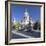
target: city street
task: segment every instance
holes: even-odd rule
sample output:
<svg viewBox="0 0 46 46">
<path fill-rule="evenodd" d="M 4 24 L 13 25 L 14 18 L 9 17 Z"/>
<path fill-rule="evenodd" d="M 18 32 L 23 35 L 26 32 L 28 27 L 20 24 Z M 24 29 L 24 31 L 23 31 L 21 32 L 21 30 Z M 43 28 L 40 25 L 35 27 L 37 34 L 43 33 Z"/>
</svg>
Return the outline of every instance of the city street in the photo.
<svg viewBox="0 0 46 46">
<path fill-rule="evenodd" d="M 24 38 L 39 38 L 40 36 L 40 31 L 37 30 L 31 31 L 32 30 L 28 31 L 24 31 L 20 30 L 21 31 L 12 30 L 11 35 L 11 39 L 15 39 Z"/>
<path fill-rule="evenodd" d="M 11 5 L 12 7 L 11 7 L 11 11 L 12 13 L 11 16 L 13 17 L 11 18 L 11 24 L 12 26 L 11 26 L 11 39 L 19 39 L 19 38 L 40 38 L 40 35 L 41 35 L 40 29 L 41 29 L 41 25 L 40 24 L 42 24 L 40 23 L 40 7 L 33 6 L 33 9 L 32 6 L 24 5 L 24 7 L 20 5 L 20 6 L 16 6 L 15 5 L 13 6 Z M 21 10 L 21 12 L 19 10 Z M 20 9 L 18 10 L 18 9 Z M 36 7 L 36 8 L 35 7 Z M 36 10 L 35 10 L 36 9 Z M 17 11 L 17 12 L 16 12 Z M 16 13 L 16 14 L 15 13 Z M 36 14 L 37 13 L 37 14 Z"/>
</svg>

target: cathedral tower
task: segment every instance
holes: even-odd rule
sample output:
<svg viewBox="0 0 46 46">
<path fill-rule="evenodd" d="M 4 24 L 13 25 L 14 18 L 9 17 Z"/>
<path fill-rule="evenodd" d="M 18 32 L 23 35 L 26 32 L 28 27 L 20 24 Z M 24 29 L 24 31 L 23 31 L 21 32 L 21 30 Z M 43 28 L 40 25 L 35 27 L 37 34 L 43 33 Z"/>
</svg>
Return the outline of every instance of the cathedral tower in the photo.
<svg viewBox="0 0 46 46">
<path fill-rule="evenodd" d="M 24 13 L 24 17 L 25 25 L 29 23 L 29 14 L 27 8 L 26 8 Z"/>
</svg>

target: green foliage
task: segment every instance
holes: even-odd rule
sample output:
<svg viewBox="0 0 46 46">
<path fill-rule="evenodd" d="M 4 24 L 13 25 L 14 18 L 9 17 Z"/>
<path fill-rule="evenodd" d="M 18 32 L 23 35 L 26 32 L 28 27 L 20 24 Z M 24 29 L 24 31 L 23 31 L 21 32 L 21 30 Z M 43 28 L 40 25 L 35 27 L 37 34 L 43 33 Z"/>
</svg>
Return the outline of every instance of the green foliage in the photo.
<svg viewBox="0 0 46 46">
<path fill-rule="evenodd" d="M 18 21 L 15 25 L 15 28 L 18 29 L 19 29 L 20 25 L 20 23 Z"/>
<path fill-rule="evenodd" d="M 14 29 L 18 30 L 21 25 L 19 22 L 15 22 L 17 23 L 13 24 L 13 29 Z"/>
<path fill-rule="evenodd" d="M 18 30 L 20 26 L 21 26 L 19 22 L 16 22 L 14 26 L 14 28 Z"/>
</svg>

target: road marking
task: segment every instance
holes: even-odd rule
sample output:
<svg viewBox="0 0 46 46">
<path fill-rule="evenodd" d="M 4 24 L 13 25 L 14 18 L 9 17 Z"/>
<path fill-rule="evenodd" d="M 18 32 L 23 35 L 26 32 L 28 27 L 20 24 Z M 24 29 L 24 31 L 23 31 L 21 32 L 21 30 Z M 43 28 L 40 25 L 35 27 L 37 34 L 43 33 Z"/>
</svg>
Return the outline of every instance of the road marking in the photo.
<svg viewBox="0 0 46 46">
<path fill-rule="evenodd" d="M 25 37 L 30 38 L 32 37 L 21 33 L 20 33 L 16 31 L 12 31 L 12 33 Z"/>
</svg>

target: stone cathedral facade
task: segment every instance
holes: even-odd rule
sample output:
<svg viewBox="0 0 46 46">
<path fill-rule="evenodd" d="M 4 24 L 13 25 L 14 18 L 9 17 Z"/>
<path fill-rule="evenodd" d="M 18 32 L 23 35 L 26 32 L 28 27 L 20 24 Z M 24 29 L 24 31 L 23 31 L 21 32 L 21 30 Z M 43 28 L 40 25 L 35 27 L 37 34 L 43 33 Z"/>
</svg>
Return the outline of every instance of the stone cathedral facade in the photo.
<svg viewBox="0 0 46 46">
<path fill-rule="evenodd" d="M 26 27 L 29 23 L 30 21 L 31 25 L 30 25 L 32 28 L 33 30 L 33 26 L 34 22 L 32 20 L 31 16 L 29 14 L 27 9 L 25 9 L 24 16 L 23 16 L 21 21 L 19 22 L 21 25 L 22 26 L 18 28 L 20 29 L 25 28 L 25 25 Z M 14 25 L 16 23 L 16 19 L 14 17 L 13 22 Z"/>
</svg>

